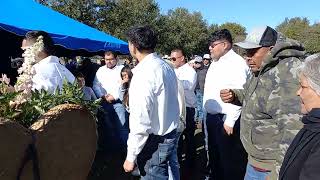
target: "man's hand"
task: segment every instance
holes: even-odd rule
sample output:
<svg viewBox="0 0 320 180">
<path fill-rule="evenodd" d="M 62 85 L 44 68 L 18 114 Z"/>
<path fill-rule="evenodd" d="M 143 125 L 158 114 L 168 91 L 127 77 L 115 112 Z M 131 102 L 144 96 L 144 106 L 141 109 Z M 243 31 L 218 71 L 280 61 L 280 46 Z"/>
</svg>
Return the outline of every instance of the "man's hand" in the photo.
<svg viewBox="0 0 320 180">
<path fill-rule="evenodd" d="M 234 101 L 235 96 L 233 91 L 230 89 L 222 89 L 220 92 L 220 96 L 222 101 L 226 103 L 230 103 Z"/>
<path fill-rule="evenodd" d="M 226 132 L 229 136 L 233 134 L 233 127 L 230 127 L 225 124 L 224 123 L 224 128 Z"/>
<path fill-rule="evenodd" d="M 114 98 L 112 95 L 108 94 L 104 96 L 106 101 L 109 103 L 111 103 L 116 100 Z"/>
<path fill-rule="evenodd" d="M 127 160 L 126 159 L 123 165 L 123 167 L 126 173 L 127 172 L 128 174 L 128 172 L 132 172 L 134 170 L 135 164 L 134 163 Z"/>
</svg>

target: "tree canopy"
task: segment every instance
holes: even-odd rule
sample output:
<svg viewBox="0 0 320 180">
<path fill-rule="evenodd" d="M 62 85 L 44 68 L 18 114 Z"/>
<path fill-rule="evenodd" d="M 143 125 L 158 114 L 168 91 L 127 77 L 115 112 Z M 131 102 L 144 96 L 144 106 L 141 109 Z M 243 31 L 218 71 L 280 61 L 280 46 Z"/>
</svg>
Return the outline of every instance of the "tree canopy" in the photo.
<svg viewBox="0 0 320 180">
<path fill-rule="evenodd" d="M 41 3 L 70 17 L 88 25 L 110 34 L 121 39 L 126 40 L 125 32 L 132 26 L 143 25 L 150 25 L 159 33 L 159 42 L 157 47 L 157 51 L 163 54 L 168 54 L 172 48 L 182 48 L 186 51 L 187 55 L 191 55 L 208 53 L 208 39 L 215 30 L 227 28 L 231 33 L 235 42 L 245 39 L 246 33 L 246 29 L 240 24 L 232 22 L 226 22 L 220 25 L 216 24 L 208 24 L 204 19 L 200 12 L 190 12 L 184 8 L 178 8 L 169 10 L 167 14 L 161 14 L 159 5 L 153 0 L 37 0 Z M 291 19 L 287 18 L 275 28 L 280 32 L 290 38 L 300 41 L 305 45 L 307 52 L 314 53 L 320 51 L 320 23 L 311 24 L 307 18 L 296 17 Z"/>
</svg>

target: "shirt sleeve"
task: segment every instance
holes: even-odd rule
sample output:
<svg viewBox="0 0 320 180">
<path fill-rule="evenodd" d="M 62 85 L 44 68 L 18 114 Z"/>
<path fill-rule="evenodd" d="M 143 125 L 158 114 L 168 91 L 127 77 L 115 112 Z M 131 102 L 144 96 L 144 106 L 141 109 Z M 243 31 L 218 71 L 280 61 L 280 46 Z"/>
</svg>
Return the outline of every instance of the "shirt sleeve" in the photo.
<svg viewBox="0 0 320 180">
<path fill-rule="evenodd" d="M 180 80 L 185 90 L 193 90 L 193 89 L 195 86 L 197 82 L 197 73 L 193 70 L 189 70 L 185 72 L 183 72 L 183 75 L 179 77 Z"/>
<path fill-rule="evenodd" d="M 234 75 L 232 79 L 230 79 L 230 89 L 237 88 L 241 89 L 246 82 L 246 81 L 248 74 L 248 67 L 241 62 L 243 60 L 241 59 L 238 61 L 240 62 L 237 67 L 236 65 L 233 70 L 234 74 Z M 235 123 L 239 118 L 241 114 L 241 106 L 236 105 L 234 104 L 221 102 L 221 106 L 223 107 L 223 110 L 226 115 L 224 116 L 225 120 L 224 122 L 227 126 L 232 127 L 233 127 Z M 218 94 L 220 97 L 220 92 Z"/>
<path fill-rule="evenodd" d="M 130 110 L 130 114 L 129 121 L 132 123 L 129 123 L 130 130 L 129 137 L 127 143 L 128 146 L 127 151 L 127 160 L 131 162 L 135 161 L 138 155 L 144 146 L 148 138 L 151 128 L 151 124 L 150 113 L 153 107 L 153 89 L 151 84 L 144 80 L 139 76 L 140 78 L 133 76 L 130 87 L 129 92 L 130 96 L 129 101 Z"/>
<path fill-rule="evenodd" d="M 224 124 L 225 124 L 230 127 L 234 127 L 235 122 L 237 121 L 241 114 L 241 108 L 242 107 L 231 104 L 228 103 L 224 105 L 228 112 L 228 113 L 225 114 L 224 119 L 225 117 Z"/>
<path fill-rule="evenodd" d="M 90 94 L 91 96 L 91 100 L 93 101 L 97 100 L 97 98 L 93 90 L 91 90 L 93 89 L 89 87 Z"/>
<path fill-rule="evenodd" d="M 57 79 L 53 77 L 54 78 L 47 78 L 41 73 L 37 73 L 33 78 L 33 89 L 39 90 L 40 91 L 42 89 L 50 93 L 54 93 L 54 92 L 57 87 L 58 83 Z"/>
<path fill-rule="evenodd" d="M 93 82 L 93 89 L 95 93 L 98 98 L 102 97 L 104 94 L 105 96 L 105 94 L 102 89 L 103 89 L 99 80 L 97 76 L 98 75 L 96 75 Z"/>
<path fill-rule="evenodd" d="M 272 103 L 267 103 L 267 109 L 270 113 L 275 123 L 276 121 L 280 132 L 282 139 L 281 137 L 279 144 L 280 152 L 278 155 L 276 169 L 278 174 L 286 152 L 288 148 L 295 136 L 299 131 L 302 127 L 301 118 L 300 109 L 299 101 L 299 97 L 295 95 L 297 84 L 290 82 L 285 82 L 287 83 L 282 83 L 280 87 L 276 89 L 271 92 L 270 96 L 272 96 Z M 277 93 L 277 96 L 273 95 Z M 271 99 L 271 97 L 268 98 Z"/>
<path fill-rule="evenodd" d="M 123 101 L 125 92 L 126 90 L 122 84 L 119 88 L 119 100 Z"/>
</svg>

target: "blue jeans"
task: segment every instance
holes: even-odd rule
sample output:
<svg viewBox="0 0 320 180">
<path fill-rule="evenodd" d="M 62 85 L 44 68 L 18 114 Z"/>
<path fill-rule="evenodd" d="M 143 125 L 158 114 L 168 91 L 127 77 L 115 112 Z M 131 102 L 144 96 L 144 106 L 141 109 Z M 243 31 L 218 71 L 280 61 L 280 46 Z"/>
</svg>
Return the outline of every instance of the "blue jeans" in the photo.
<svg viewBox="0 0 320 180">
<path fill-rule="evenodd" d="M 180 178 L 180 176 L 179 171 L 180 167 L 178 159 L 178 156 L 175 156 L 173 160 L 169 162 L 169 180 L 179 180 Z M 177 139 L 178 137 L 176 145 L 176 151 L 175 153 L 177 154 L 178 145 L 179 139 L 182 133 L 183 132 L 177 132 Z"/>
<path fill-rule="evenodd" d="M 245 176 L 244 180 L 265 180 L 268 175 L 270 175 L 271 172 L 263 172 L 257 171 L 249 164 L 247 164 L 247 167 Z"/>
<path fill-rule="evenodd" d="M 118 103 L 111 104 L 104 102 L 102 105 L 107 117 L 105 118 L 105 122 L 107 129 L 104 130 L 109 131 L 111 131 L 114 137 L 113 137 L 116 143 L 120 146 L 121 150 L 126 151 L 128 135 L 129 134 L 128 113 L 125 108 L 123 104 L 118 102 Z"/>
<path fill-rule="evenodd" d="M 195 119 L 201 121 L 204 119 L 203 106 L 203 92 L 200 91 L 200 89 L 196 89 L 196 90 L 197 106 L 195 115 Z"/>
<path fill-rule="evenodd" d="M 137 158 L 137 164 L 140 171 L 141 176 L 141 180 L 167 180 L 169 176 L 168 173 L 169 164 L 175 162 L 177 158 L 177 151 L 176 147 L 178 136 L 175 130 L 164 136 L 149 135 L 148 139 L 144 147 L 140 153 Z M 173 179 L 179 179 L 179 168 L 171 168 Z"/>
</svg>

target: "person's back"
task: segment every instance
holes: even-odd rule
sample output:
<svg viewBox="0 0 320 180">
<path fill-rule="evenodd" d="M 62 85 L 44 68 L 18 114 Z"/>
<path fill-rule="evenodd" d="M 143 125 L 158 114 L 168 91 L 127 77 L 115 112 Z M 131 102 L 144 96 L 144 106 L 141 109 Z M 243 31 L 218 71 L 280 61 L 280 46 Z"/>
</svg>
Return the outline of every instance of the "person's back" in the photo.
<svg viewBox="0 0 320 180">
<path fill-rule="evenodd" d="M 153 92 L 140 92 L 143 93 L 147 93 L 151 95 L 153 101 L 152 104 L 148 104 L 149 108 L 154 111 L 150 111 L 150 116 L 158 119 L 153 119 L 151 125 L 151 129 L 157 130 L 159 131 L 148 132 L 156 135 L 160 135 L 167 134 L 166 129 L 170 132 L 172 130 L 177 127 L 178 122 L 179 118 L 179 109 L 177 98 L 177 89 L 178 89 L 177 84 L 175 73 L 171 67 L 164 61 L 157 56 L 152 53 L 150 59 L 146 59 L 138 64 L 133 71 L 133 76 L 129 90 L 130 97 L 129 100 L 130 112 L 135 111 L 136 107 L 131 105 L 132 102 L 136 101 L 141 97 L 137 94 L 133 94 L 132 91 L 133 90 L 141 89 L 141 86 L 146 86 L 153 82 L 150 87 Z M 160 129 L 157 125 L 162 122 L 165 127 L 164 129 Z M 175 113 L 166 113 L 170 111 Z M 148 67 L 146 68 L 140 68 L 142 67 Z"/>
<path fill-rule="evenodd" d="M 68 82 L 74 82 L 75 78 L 69 70 L 65 67 L 59 63 L 59 58 L 58 58 L 54 56 L 49 56 L 36 64 L 34 66 L 36 73 L 33 78 L 34 83 L 33 88 L 38 90 L 42 89 L 46 90 L 50 92 L 54 92 L 57 87 L 62 88 L 63 84 L 65 80 Z"/>
<path fill-rule="evenodd" d="M 160 177 L 164 179 L 168 179 L 168 166 L 169 162 L 177 158 L 176 154 L 177 132 L 179 117 L 179 112 L 177 79 L 174 70 L 164 61 L 153 52 L 157 42 L 157 36 L 151 28 L 146 26 L 141 26 L 130 29 L 127 34 L 129 43 L 130 54 L 140 62 L 133 70 L 133 77 L 130 84 L 129 93 L 129 101 L 130 115 L 129 120 L 130 132 L 128 140 L 127 157 L 123 165 L 125 172 L 133 172 L 136 162 L 142 175 L 141 179 L 156 179 Z M 174 177 L 179 178 L 178 167 L 173 172 Z"/>
<path fill-rule="evenodd" d="M 209 66 L 206 66 L 202 64 L 202 65 L 197 71 L 197 85 L 196 89 L 199 89 L 201 93 L 202 92 L 203 94 L 204 90 L 205 79 Z"/>
</svg>

